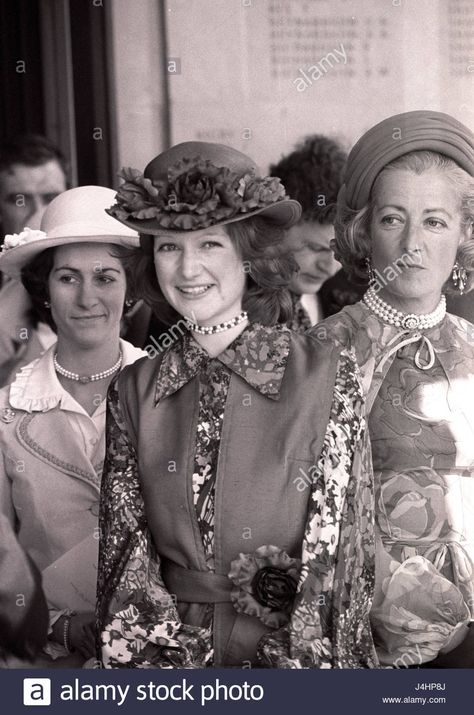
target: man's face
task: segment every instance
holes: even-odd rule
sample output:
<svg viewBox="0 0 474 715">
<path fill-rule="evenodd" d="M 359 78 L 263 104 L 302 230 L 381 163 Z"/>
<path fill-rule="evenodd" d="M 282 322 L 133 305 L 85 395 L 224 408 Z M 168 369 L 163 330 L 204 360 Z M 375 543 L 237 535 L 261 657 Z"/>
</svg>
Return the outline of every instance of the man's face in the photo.
<svg viewBox="0 0 474 715">
<path fill-rule="evenodd" d="M 315 221 L 302 221 L 288 230 L 288 248 L 292 251 L 300 270 L 294 275 L 290 284 L 290 289 L 297 294 L 316 294 L 324 282 L 339 270 L 340 265 L 336 260 L 330 247 L 330 242 L 334 235 L 334 227 L 330 224 L 320 224 Z"/>
<path fill-rule="evenodd" d="M 0 220 L 2 224 L 3 234 L 20 233 L 27 226 L 32 229 L 38 229 L 45 209 L 50 202 L 59 194 L 66 190 L 66 179 L 60 164 L 55 160 L 51 160 L 37 166 L 30 166 L 23 164 L 14 164 L 8 169 L 0 172 Z"/>
</svg>

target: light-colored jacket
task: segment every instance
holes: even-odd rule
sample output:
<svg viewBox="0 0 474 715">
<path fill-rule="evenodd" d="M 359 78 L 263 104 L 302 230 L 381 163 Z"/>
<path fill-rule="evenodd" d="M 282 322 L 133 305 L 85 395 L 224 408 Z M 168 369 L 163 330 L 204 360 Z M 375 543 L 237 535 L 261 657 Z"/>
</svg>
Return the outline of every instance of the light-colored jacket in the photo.
<svg viewBox="0 0 474 715">
<path fill-rule="evenodd" d="M 42 573 L 43 585 L 50 611 L 50 626 L 67 609 L 85 612 L 94 610 L 98 541 L 98 509 L 101 477 L 105 447 L 105 399 L 98 406 L 91 418 L 61 385 L 53 368 L 54 345 L 43 356 L 21 370 L 13 383 L 0 391 L 0 511 L 6 515 L 20 543 Z M 128 365 L 144 355 L 143 351 L 122 340 L 123 365 Z M 91 436 L 89 447 L 85 448 L 85 438 Z"/>
</svg>

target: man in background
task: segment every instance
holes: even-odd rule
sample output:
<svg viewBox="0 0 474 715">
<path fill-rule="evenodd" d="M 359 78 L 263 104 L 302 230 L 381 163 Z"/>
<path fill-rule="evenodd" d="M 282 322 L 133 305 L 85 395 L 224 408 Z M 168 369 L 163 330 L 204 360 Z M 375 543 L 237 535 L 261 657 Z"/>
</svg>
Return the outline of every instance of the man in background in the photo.
<svg viewBox="0 0 474 715">
<path fill-rule="evenodd" d="M 46 138 L 38 135 L 28 134 L 11 139 L 0 146 L 0 244 L 3 244 L 4 235 L 22 232 L 24 228 L 39 229 L 42 216 L 48 204 L 59 194 L 67 189 L 66 162 L 60 150 Z M 32 312 L 29 297 L 19 281 L 7 281 L 0 276 L 0 381 L 0 386 L 6 384 L 14 372 L 37 357 L 55 341 L 56 337 L 51 329 L 38 321 Z"/>
<path fill-rule="evenodd" d="M 66 173 L 66 163 L 64 157 L 58 148 L 46 138 L 38 135 L 23 135 L 6 142 L 0 146 L 0 221 L 2 230 L 1 243 L 5 234 L 19 233 L 27 226 L 33 229 L 38 229 L 46 206 L 60 193 L 67 189 Z"/>
<path fill-rule="evenodd" d="M 288 231 L 288 246 L 292 251 L 300 270 L 293 278 L 290 287 L 293 296 L 294 310 L 294 319 L 288 324 L 293 330 L 302 331 L 310 327 L 326 317 L 325 305 L 320 300 L 319 291 L 323 283 L 340 268 L 340 264 L 335 260 L 329 243 L 334 236 L 333 223 L 337 196 L 342 180 L 342 173 L 347 157 L 342 147 L 334 140 L 321 135 L 307 136 L 289 155 L 282 158 L 279 163 L 270 167 L 270 174 L 280 178 L 289 196 L 299 201 L 303 209 L 301 221 Z"/>
</svg>

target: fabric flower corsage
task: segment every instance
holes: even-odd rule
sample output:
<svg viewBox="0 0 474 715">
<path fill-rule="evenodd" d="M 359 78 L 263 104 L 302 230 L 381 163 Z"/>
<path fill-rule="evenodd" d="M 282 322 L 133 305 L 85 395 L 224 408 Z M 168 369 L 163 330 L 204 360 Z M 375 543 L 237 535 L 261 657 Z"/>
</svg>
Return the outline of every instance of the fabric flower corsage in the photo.
<svg viewBox="0 0 474 715">
<path fill-rule="evenodd" d="M 273 545 L 263 545 L 251 554 L 240 553 L 238 558 L 232 561 L 228 576 L 234 585 L 231 592 L 231 597 L 235 610 L 252 616 L 256 616 L 266 625 L 273 628 L 279 628 L 288 623 L 297 589 L 301 564 L 301 560 L 292 558 L 284 551 Z"/>
<path fill-rule="evenodd" d="M 27 227 L 19 234 L 6 234 L 2 248 L 2 252 L 37 240 L 47 238 L 47 234 L 40 230 L 34 230 Z"/>
<path fill-rule="evenodd" d="M 248 173 L 243 176 L 238 175 L 225 167 L 217 167 L 210 161 L 198 156 L 191 159 L 183 159 L 169 168 L 167 180 L 152 181 L 133 168 L 125 168 L 118 174 L 124 181 L 116 194 L 116 202 L 109 212 L 119 220 L 138 219 L 155 219 L 158 225 L 164 228 L 183 230 L 193 230 L 208 227 L 220 221 L 261 208 L 264 208 L 288 197 L 279 179 L 275 177 L 258 177 L 253 173 Z"/>
</svg>

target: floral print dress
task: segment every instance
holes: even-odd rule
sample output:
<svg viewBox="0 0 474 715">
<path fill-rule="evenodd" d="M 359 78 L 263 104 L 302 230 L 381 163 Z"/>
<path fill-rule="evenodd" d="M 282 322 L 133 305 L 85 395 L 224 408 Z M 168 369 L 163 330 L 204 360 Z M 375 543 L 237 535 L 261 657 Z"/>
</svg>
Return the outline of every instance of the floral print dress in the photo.
<svg viewBox="0 0 474 715">
<path fill-rule="evenodd" d="M 464 320 L 448 314 L 440 325 L 416 335 L 384 324 L 362 303 L 345 309 L 318 327 L 326 326 L 329 337 L 354 346 L 368 396 L 370 412 L 369 425 L 374 468 L 376 523 L 376 580 L 371 619 L 378 655 L 381 665 L 399 667 L 426 663 L 460 644 L 467 632 L 467 625 L 474 617 L 474 352 L 472 346 L 474 326 Z M 426 370 L 433 350 L 434 364 Z"/>
<path fill-rule="evenodd" d="M 198 426 L 196 438 L 195 457 L 195 466 L 193 476 L 193 491 L 199 526 L 207 563 L 209 569 L 213 571 L 214 565 L 213 549 L 214 543 L 214 508 L 215 480 L 221 433 L 225 406 L 230 379 L 230 371 L 218 361 L 206 358 L 199 380 L 200 392 Z"/>
<path fill-rule="evenodd" d="M 373 595 L 374 575 L 374 536 L 371 515 L 372 474 L 361 385 L 353 354 L 342 350 L 339 355 L 330 416 L 318 462 L 307 476 L 307 514 L 299 563 L 267 545 L 234 561 L 228 576 L 234 583 L 232 599 L 235 610 L 255 616 L 272 627 L 258 643 L 258 660 L 263 667 L 296 668 L 340 668 L 375 667 L 377 663 L 368 615 Z M 108 447 L 101 503 L 101 534 L 98 589 L 98 611 L 102 662 L 105 667 L 199 668 L 213 666 L 213 612 L 211 603 L 201 627 L 181 622 L 176 603 L 167 590 L 161 572 L 159 555 L 147 525 L 144 502 L 139 480 L 137 455 L 129 440 L 115 383 L 109 391 Z M 231 373 L 236 373 L 253 388 L 277 398 L 290 350 L 290 331 L 282 326 L 271 328 L 251 324 L 219 357 L 211 358 L 188 334 L 166 353 L 157 374 L 156 399 L 162 400 L 199 375 L 199 413 L 194 455 L 193 494 L 208 570 L 213 571 L 216 466 Z M 289 600 L 287 586 L 296 577 L 295 587 L 287 613 L 272 607 L 271 597 L 283 586 L 285 602 Z M 267 591 L 262 605 L 253 588 L 255 570 L 261 568 L 260 588 Z M 273 568 L 279 571 L 278 578 L 273 578 Z"/>
</svg>

